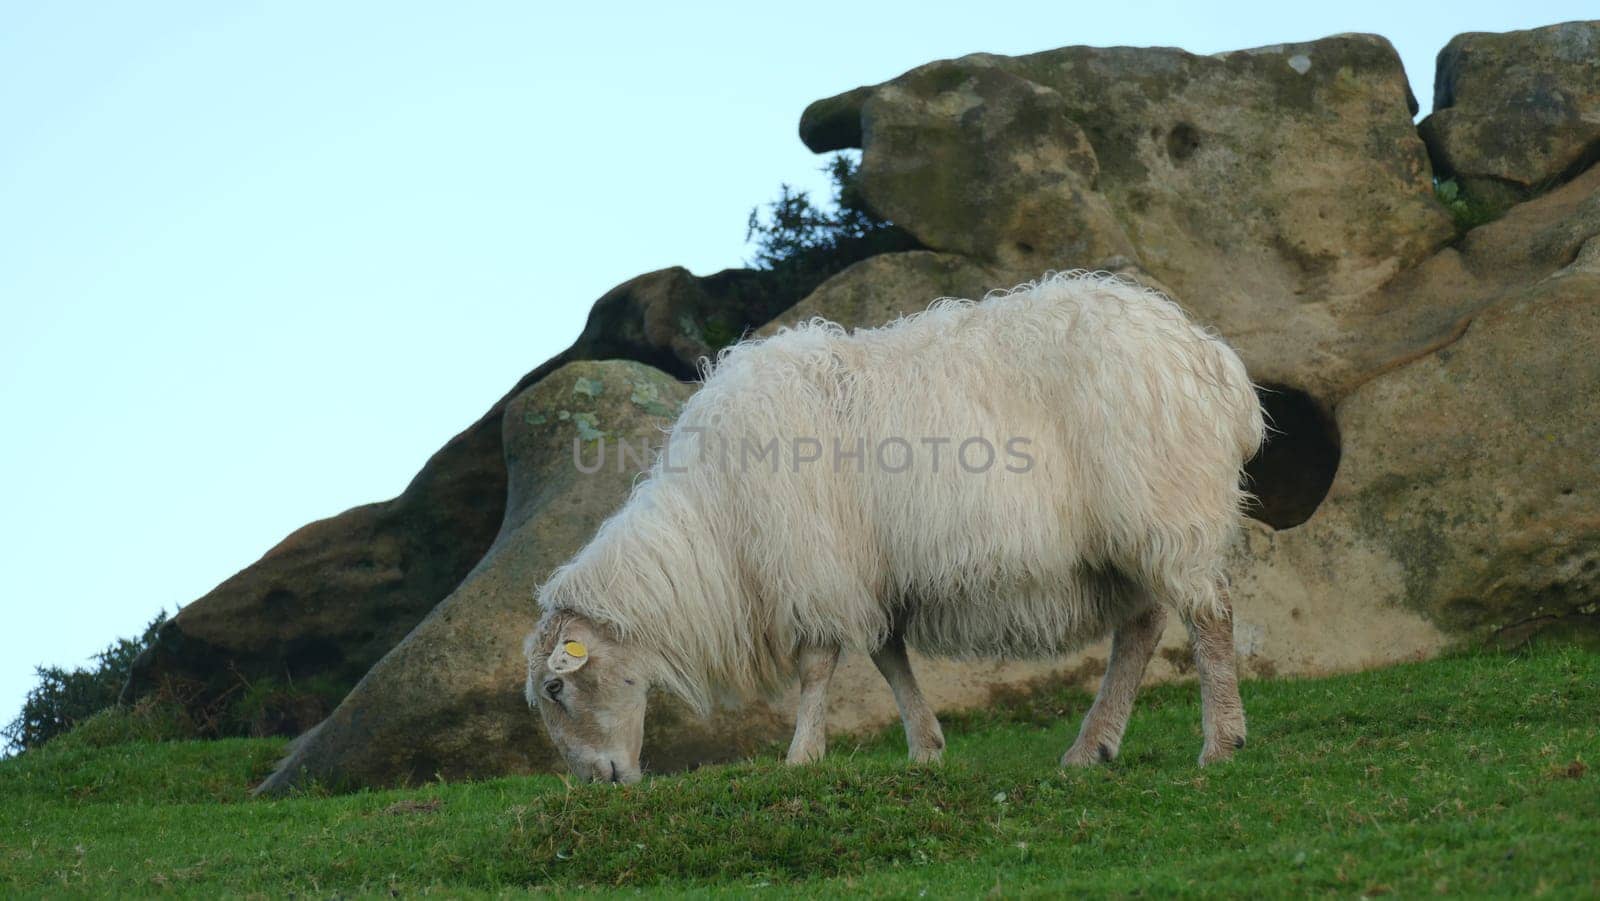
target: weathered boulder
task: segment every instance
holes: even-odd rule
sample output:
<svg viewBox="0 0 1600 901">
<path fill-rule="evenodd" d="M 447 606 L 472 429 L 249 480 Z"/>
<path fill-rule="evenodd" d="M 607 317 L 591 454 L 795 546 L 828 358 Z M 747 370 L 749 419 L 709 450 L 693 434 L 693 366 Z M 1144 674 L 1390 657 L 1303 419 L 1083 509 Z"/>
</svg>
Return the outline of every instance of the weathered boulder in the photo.
<svg viewBox="0 0 1600 901">
<path fill-rule="evenodd" d="M 771 273 L 745 269 L 729 269 L 701 279 L 679 266 L 639 276 L 609 291 L 595 303 L 578 344 L 583 359 L 633 359 L 683 379 L 694 378 L 699 361 L 742 337 L 747 329 L 763 323 L 793 304 L 798 296 L 781 289 Z"/>
<path fill-rule="evenodd" d="M 1404 365 L 1455 340 L 1474 314 L 1566 265 L 1581 244 L 1600 230 L 1600 170 L 1591 169 L 1555 191 L 1514 207 L 1504 217 L 1476 228 L 1372 291 L 1352 297 L 1311 299 L 1277 316 L 1229 327 L 1217 325 L 1245 360 L 1256 382 L 1303 391 L 1325 410 L 1332 410 L 1344 397 L 1377 374 Z M 1218 325 L 1209 298 L 1173 295 L 1210 324 Z"/>
<path fill-rule="evenodd" d="M 883 255 L 861 261 L 825 282 L 809 296 L 755 332 L 757 336 L 768 336 L 779 328 L 819 317 L 851 328 L 876 327 L 927 308 L 933 300 L 943 297 L 977 298 L 1001 284 L 1001 277 L 993 270 L 957 255 L 918 251 Z"/>
<path fill-rule="evenodd" d="M 632 361 L 576 362 L 556 370 L 507 404 L 505 415 L 505 456 L 510 474 L 507 516 L 492 547 L 461 585 L 365 676 L 327 720 L 295 742 L 287 759 L 262 790 L 274 792 L 309 783 L 371 785 L 525 772 L 548 768 L 554 758 L 537 718 L 522 696 L 521 640 L 538 618 L 532 590 L 549 572 L 572 555 L 625 499 L 638 472 L 641 454 L 619 454 L 619 441 L 635 450 L 660 440 L 660 427 L 674 416 L 690 389 L 663 373 Z M 669 705 L 657 704 L 649 735 L 652 764 L 657 767 L 738 756 L 782 729 L 752 713 L 733 726 L 684 718 Z"/>
<path fill-rule="evenodd" d="M 1583 245 L 1600 232 L 1600 167 L 1592 166 L 1568 182 L 1535 199 L 1513 207 L 1497 220 L 1468 232 L 1459 243 L 1460 259 L 1473 278 L 1500 291 L 1519 285 L 1528 285 L 1569 264 Z"/>
<path fill-rule="evenodd" d="M 816 103 L 802 120 L 802 138 L 815 150 L 862 146 L 862 190 L 870 203 L 933 250 L 962 253 L 1021 278 L 1048 269 L 1105 267 L 1107 257 L 1123 257 L 1163 281 L 1229 334 L 1294 317 L 1300 305 L 1369 292 L 1450 239 L 1453 225 L 1433 196 L 1429 163 L 1410 119 L 1415 107 L 1399 58 L 1384 39 L 1366 35 L 1342 35 L 1318 41 L 1202 57 L 1173 49 L 1072 47 L 1014 58 L 980 55 L 928 64 L 889 82 Z"/>
<path fill-rule="evenodd" d="M 878 213 L 910 230 L 925 246 L 1019 269 L 1037 269 L 1040 260 L 1074 260 L 1088 263 L 1134 252 L 1131 243 L 1103 195 L 1094 190 L 1102 175 L 1095 151 L 1083 129 L 1070 116 L 1069 101 L 1054 89 L 1007 70 L 999 58 L 980 56 L 922 67 L 878 88 L 862 105 L 863 154 L 861 188 Z"/>
<path fill-rule="evenodd" d="M 1397 651 L 1429 651 L 1426 632 L 1395 627 L 1394 610 L 1414 611 L 1445 632 L 1463 638 L 1517 644 L 1534 632 L 1586 632 L 1600 638 L 1600 378 L 1596 338 L 1600 333 L 1600 274 L 1583 259 L 1478 314 L 1455 342 L 1361 386 L 1337 408 L 1345 455 L 1327 499 L 1307 524 L 1288 531 L 1255 530 L 1240 564 L 1236 587 L 1243 621 L 1326 624 L 1352 607 L 1368 613 L 1345 628 L 1322 630 L 1261 653 L 1307 658 L 1342 642 L 1367 653 L 1372 663 L 1395 659 Z"/>
<path fill-rule="evenodd" d="M 1493 206 L 1504 207 L 1562 183 L 1600 159 L 1600 22 L 1571 22 L 1530 30 L 1501 33 L 1468 33 L 1455 36 L 1438 55 L 1432 113 L 1419 128 L 1441 177 L 1455 177 L 1472 198 Z"/>
</svg>

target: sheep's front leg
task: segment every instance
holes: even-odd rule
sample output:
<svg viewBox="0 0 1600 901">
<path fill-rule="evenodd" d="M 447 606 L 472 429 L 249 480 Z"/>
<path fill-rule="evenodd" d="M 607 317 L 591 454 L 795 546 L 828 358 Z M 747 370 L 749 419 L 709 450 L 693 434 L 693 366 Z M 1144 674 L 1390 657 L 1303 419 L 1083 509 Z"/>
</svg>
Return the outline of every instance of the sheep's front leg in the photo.
<svg viewBox="0 0 1600 901">
<path fill-rule="evenodd" d="M 799 659 L 801 686 L 795 733 L 787 756 L 788 764 L 803 764 L 819 760 L 826 752 L 826 698 L 828 685 L 834 672 L 840 652 L 840 647 L 809 647 L 801 648 Z"/>
<path fill-rule="evenodd" d="M 1095 699 L 1083 721 L 1077 739 L 1061 759 L 1061 766 L 1089 766 L 1114 759 L 1118 752 L 1143 675 L 1165 628 L 1167 612 L 1160 606 L 1152 603 L 1139 613 L 1115 628 L 1108 666 Z"/>
<path fill-rule="evenodd" d="M 872 655 L 873 661 L 890 686 L 902 717 L 910 758 L 917 762 L 932 762 L 940 759 L 944 746 L 942 730 L 935 714 L 923 695 L 915 679 L 902 637 L 897 635 Z"/>
<path fill-rule="evenodd" d="M 1201 691 L 1204 744 L 1199 760 L 1201 766 L 1228 759 L 1246 742 L 1246 727 L 1243 706 L 1239 694 L 1231 608 L 1225 586 L 1218 585 L 1215 604 L 1202 604 L 1184 618 L 1189 632 Z"/>
</svg>

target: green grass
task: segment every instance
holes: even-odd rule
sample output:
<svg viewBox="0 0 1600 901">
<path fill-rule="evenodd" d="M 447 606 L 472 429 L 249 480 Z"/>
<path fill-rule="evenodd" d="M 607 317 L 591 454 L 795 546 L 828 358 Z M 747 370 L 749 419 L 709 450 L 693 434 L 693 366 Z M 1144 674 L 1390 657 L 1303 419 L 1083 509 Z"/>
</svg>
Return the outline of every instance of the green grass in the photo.
<svg viewBox="0 0 1600 901">
<path fill-rule="evenodd" d="M 667 894 L 805 896 L 863 893 L 890 896 L 1113 894 L 1243 895 L 1594 894 L 1600 891 L 1600 771 L 1600 653 L 1553 647 L 1515 656 L 1468 655 L 1332 679 L 1249 681 L 1250 744 L 1231 765 L 1198 770 L 1198 703 L 1193 685 L 1163 686 L 1144 693 L 1117 763 L 1088 772 L 1059 772 L 1053 764 L 1070 740 L 1088 696 L 1064 689 L 947 722 L 947 762 L 937 767 L 910 768 L 896 735 L 839 743 L 822 765 L 790 771 L 773 759 L 649 780 L 635 787 L 569 786 L 551 776 L 345 795 L 251 802 L 246 790 L 282 749 L 280 742 L 115 743 L 71 737 L 0 765 L 0 895 L 77 894 L 302 895 L 481 894 L 645 888 Z"/>
</svg>

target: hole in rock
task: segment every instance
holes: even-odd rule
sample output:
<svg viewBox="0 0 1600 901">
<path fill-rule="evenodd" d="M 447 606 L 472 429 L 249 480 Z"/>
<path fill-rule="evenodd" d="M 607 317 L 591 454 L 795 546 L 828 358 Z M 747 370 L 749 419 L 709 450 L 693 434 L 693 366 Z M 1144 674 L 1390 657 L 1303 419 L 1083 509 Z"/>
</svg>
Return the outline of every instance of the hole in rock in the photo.
<svg viewBox="0 0 1600 901">
<path fill-rule="evenodd" d="M 1191 157 L 1201 144 L 1201 137 L 1197 128 L 1188 122 L 1180 122 L 1167 134 L 1166 147 L 1169 157 L 1175 162 L 1181 162 Z"/>
<path fill-rule="evenodd" d="M 1260 452 L 1246 464 L 1247 486 L 1256 497 L 1245 510 L 1251 516 L 1277 529 L 1299 525 L 1309 519 L 1326 496 L 1336 473 L 1341 455 L 1339 431 L 1333 417 L 1307 393 L 1288 386 L 1269 384 L 1260 386 L 1258 393 L 1269 424 L 1266 440 Z"/>
</svg>

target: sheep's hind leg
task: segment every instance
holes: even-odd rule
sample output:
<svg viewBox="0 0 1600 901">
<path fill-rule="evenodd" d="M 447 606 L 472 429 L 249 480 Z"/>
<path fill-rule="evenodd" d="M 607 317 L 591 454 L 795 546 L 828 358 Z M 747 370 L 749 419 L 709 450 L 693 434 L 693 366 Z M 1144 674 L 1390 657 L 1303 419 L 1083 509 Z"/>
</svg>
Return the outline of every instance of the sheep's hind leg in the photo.
<svg viewBox="0 0 1600 901">
<path fill-rule="evenodd" d="M 1201 691 L 1204 744 L 1199 760 L 1201 766 L 1229 759 L 1246 742 L 1246 728 L 1243 705 L 1239 694 L 1231 607 L 1225 585 L 1218 584 L 1214 605 L 1207 596 L 1202 603 L 1197 604 L 1183 617 L 1190 636 Z"/>
<path fill-rule="evenodd" d="M 819 647 L 809 646 L 801 649 L 799 656 L 801 688 L 794 736 L 786 758 L 790 765 L 816 762 L 826 753 L 827 688 L 835 669 L 840 651 L 839 647 Z"/>
<path fill-rule="evenodd" d="M 1144 673 L 1165 628 L 1166 612 L 1161 605 L 1151 602 L 1131 618 L 1118 625 L 1115 630 L 1108 665 L 1094 702 L 1085 716 L 1077 739 L 1060 760 L 1061 765 L 1084 767 L 1115 759 Z"/>
<path fill-rule="evenodd" d="M 910 759 L 916 762 L 933 762 L 941 758 L 945 743 L 940 725 L 934 712 L 922 693 L 915 679 L 902 637 L 896 634 L 881 648 L 872 654 L 873 661 L 890 686 L 902 717 Z"/>
</svg>

